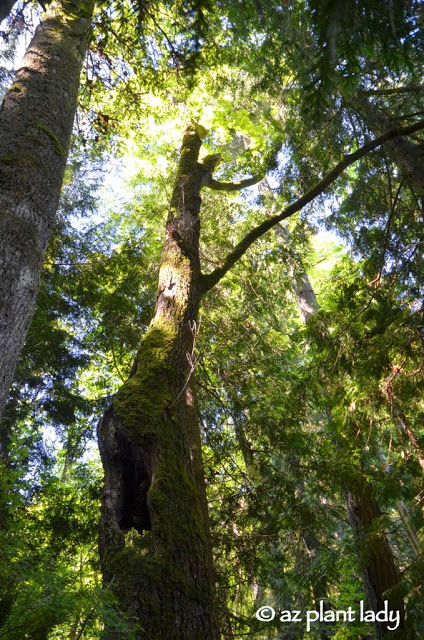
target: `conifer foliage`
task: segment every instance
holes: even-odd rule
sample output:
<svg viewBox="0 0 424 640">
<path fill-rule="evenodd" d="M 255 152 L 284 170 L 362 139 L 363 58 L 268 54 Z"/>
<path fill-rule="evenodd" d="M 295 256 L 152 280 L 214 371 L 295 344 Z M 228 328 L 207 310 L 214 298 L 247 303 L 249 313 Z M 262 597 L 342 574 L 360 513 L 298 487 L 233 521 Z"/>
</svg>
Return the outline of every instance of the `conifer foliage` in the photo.
<svg viewBox="0 0 424 640">
<path fill-rule="evenodd" d="M 0 408 L 0 640 L 231 640 L 238 638 L 413 640 L 424 634 L 423 563 L 423 294 L 424 140 L 422 2 L 379 2 L 190 0 L 5 2 L 0 11 L 3 51 L 0 150 Z"/>
</svg>

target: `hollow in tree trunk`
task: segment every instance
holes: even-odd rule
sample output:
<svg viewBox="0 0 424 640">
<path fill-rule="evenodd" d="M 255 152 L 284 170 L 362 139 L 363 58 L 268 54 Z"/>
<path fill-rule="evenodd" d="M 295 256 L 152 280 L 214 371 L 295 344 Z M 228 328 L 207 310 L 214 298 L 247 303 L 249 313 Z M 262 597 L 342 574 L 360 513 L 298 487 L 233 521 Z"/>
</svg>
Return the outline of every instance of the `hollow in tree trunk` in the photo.
<svg viewBox="0 0 424 640">
<path fill-rule="evenodd" d="M 218 640 L 218 635 L 214 604 L 214 583 L 200 442 L 200 432 L 195 400 L 191 359 L 195 337 L 200 295 L 199 224 L 200 190 L 205 183 L 205 175 L 213 170 L 197 162 L 203 129 L 193 124 L 185 130 L 177 176 L 170 205 L 160 269 L 157 301 L 153 319 L 140 344 L 131 375 L 121 388 L 99 424 L 98 437 L 105 474 L 100 540 L 100 552 L 104 578 L 107 584 L 112 580 L 119 607 L 140 640 Z M 121 632 L 108 628 L 105 635 L 108 640 L 122 638 Z"/>
</svg>

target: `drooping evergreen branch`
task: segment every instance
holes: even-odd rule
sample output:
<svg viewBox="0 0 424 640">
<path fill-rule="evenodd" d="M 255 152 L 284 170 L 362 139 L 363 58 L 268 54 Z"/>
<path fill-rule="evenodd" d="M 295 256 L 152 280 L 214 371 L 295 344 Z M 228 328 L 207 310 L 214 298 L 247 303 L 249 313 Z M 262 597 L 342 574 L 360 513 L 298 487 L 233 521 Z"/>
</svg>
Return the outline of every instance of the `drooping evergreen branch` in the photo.
<svg viewBox="0 0 424 640">
<path fill-rule="evenodd" d="M 256 176 L 243 180 L 239 183 L 227 182 L 222 182 L 215 180 L 211 178 L 211 179 L 204 185 L 213 190 L 220 191 L 225 191 L 229 192 L 236 191 L 255 185 L 263 179 L 263 176 Z"/>
<path fill-rule="evenodd" d="M 250 231 L 243 238 L 226 257 L 220 266 L 209 274 L 202 274 L 201 281 L 202 294 L 213 288 L 244 254 L 251 245 L 274 226 L 297 212 L 324 192 L 342 173 L 348 167 L 386 142 L 395 138 L 411 134 L 424 128 L 424 121 L 422 120 L 407 127 L 393 129 L 367 143 L 351 154 L 345 155 L 341 161 L 316 184 L 296 201 L 289 205 L 280 213 L 268 218 Z"/>
</svg>

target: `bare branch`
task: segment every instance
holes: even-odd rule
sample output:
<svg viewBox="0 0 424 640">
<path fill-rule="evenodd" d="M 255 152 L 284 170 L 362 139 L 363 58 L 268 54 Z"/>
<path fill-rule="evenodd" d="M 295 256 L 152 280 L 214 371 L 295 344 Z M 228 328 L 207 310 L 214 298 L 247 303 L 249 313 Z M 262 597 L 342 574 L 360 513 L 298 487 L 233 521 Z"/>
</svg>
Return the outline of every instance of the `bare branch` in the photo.
<svg viewBox="0 0 424 640">
<path fill-rule="evenodd" d="M 200 283 L 203 294 L 213 288 L 244 254 L 253 243 L 278 223 L 297 212 L 324 192 L 342 173 L 347 167 L 388 141 L 398 137 L 408 135 L 424 128 L 424 121 L 422 120 L 407 127 L 393 129 L 364 145 L 354 152 L 344 156 L 342 160 L 315 185 L 295 202 L 287 206 L 281 213 L 268 218 L 250 231 L 246 235 L 225 258 L 221 265 L 209 274 L 202 274 Z"/>
<path fill-rule="evenodd" d="M 238 183 L 226 182 L 222 182 L 215 180 L 212 178 L 204 185 L 211 189 L 218 191 L 227 191 L 229 192 L 236 191 L 255 185 L 263 179 L 263 176 L 256 176 L 243 180 Z"/>
</svg>

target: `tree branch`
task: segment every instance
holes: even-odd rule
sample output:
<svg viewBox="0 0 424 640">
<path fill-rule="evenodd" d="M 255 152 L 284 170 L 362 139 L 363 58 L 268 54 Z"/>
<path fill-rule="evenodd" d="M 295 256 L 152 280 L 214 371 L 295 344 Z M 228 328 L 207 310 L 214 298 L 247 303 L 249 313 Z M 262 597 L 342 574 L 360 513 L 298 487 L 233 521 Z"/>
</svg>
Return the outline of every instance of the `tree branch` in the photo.
<svg viewBox="0 0 424 640">
<path fill-rule="evenodd" d="M 82 622 L 81 627 L 75 640 L 80 640 L 88 623 L 91 619 L 96 610 L 97 606 L 93 606 L 86 617 Z M 115 576 L 114 575 L 105 589 L 104 589 L 101 597 L 99 603 L 103 600 L 107 592 L 108 592 L 115 580 Z"/>
<path fill-rule="evenodd" d="M 382 89 L 376 89 L 362 90 L 367 95 L 387 95 L 409 93 L 415 93 L 419 92 L 424 91 L 424 85 L 415 84 L 409 86 L 401 87 L 397 87 Z"/>
<path fill-rule="evenodd" d="M 407 127 L 393 129 L 364 145 L 354 152 L 344 156 L 342 160 L 315 185 L 295 202 L 289 205 L 280 213 L 268 218 L 250 231 L 246 235 L 225 258 L 221 265 L 209 274 L 202 274 L 200 284 L 203 295 L 214 287 L 244 254 L 252 244 L 275 225 L 299 211 L 306 205 L 324 192 L 341 174 L 347 167 L 388 141 L 397 137 L 408 135 L 424 128 L 424 121 L 422 120 Z"/>
<path fill-rule="evenodd" d="M 211 177 L 205 185 L 205 186 L 213 190 L 220 191 L 227 191 L 229 192 L 236 191 L 255 185 L 263 179 L 263 176 L 256 176 L 243 180 L 238 183 L 226 182 L 222 182 L 215 180 Z"/>
</svg>

